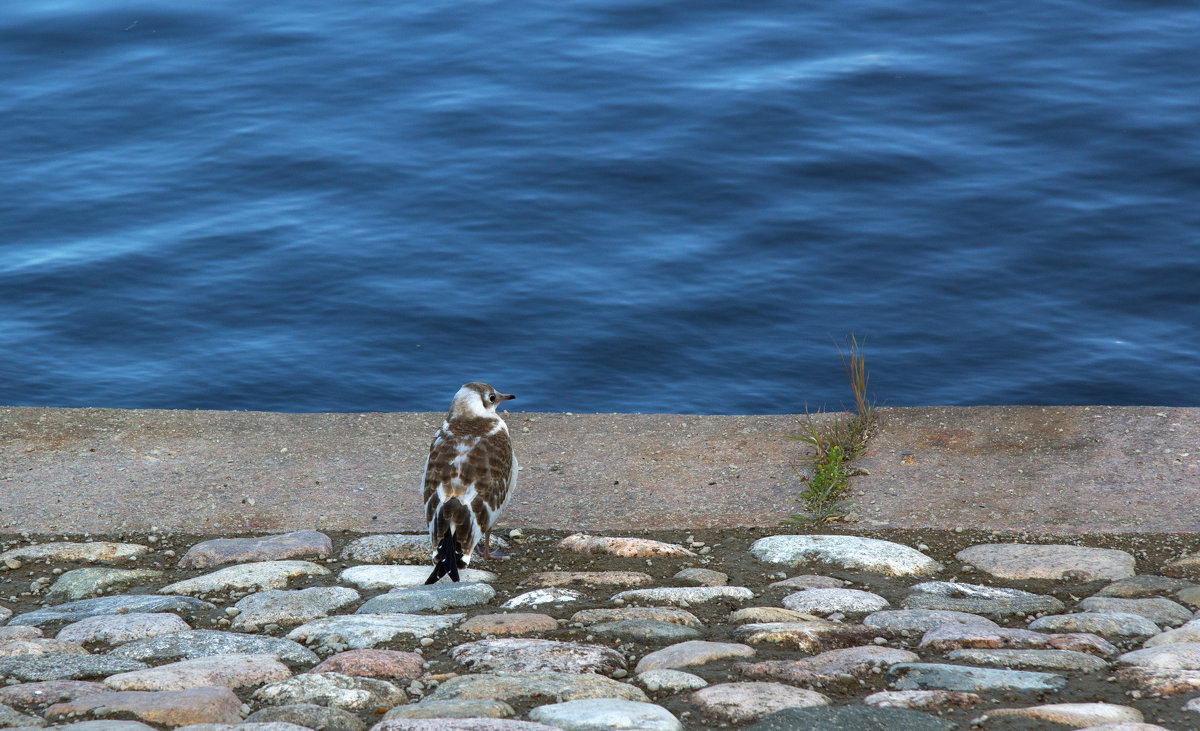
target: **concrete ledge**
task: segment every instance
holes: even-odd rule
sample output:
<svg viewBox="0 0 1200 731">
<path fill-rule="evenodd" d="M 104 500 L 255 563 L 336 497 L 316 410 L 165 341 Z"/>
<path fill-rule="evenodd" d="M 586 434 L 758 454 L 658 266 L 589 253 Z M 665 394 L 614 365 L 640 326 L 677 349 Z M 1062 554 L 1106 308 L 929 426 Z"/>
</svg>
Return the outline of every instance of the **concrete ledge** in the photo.
<svg viewBox="0 0 1200 731">
<path fill-rule="evenodd" d="M 161 528 L 202 535 L 305 529 L 365 531 L 423 530 L 417 486 L 429 440 L 443 416 L 438 413 L 298 414 L 235 412 L 14 408 L 0 408 L 0 533 L 108 533 Z M 1200 409 L 1085 407 L 980 407 L 976 408 L 888 408 L 861 464 L 871 474 L 858 478 L 853 506 L 862 527 L 933 528 L 971 527 L 1051 533 L 1200 531 Z M 695 528 L 777 525 L 797 510 L 795 466 L 802 452 L 797 417 L 515 413 L 506 414 L 522 466 L 521 482 L 502 524 L 573 530 Z"/>
</svg>

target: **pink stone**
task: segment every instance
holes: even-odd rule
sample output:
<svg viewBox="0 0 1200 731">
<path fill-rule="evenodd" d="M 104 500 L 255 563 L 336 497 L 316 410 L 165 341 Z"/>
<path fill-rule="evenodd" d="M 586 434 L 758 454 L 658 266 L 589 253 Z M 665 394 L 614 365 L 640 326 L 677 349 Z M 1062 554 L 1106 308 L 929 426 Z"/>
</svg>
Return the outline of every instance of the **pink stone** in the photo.
<svg viewBox="0 0 1200 731">
<path fill-rule="evenodd" d="M 786 708 L 830 705 L 830 700 L 825 696 L 816 692 L 778 683 L 760 682 L 743 682 L 714 685 L 695 692 L 689 699 L 704 716 L 719 721 L 731 723 L 747 723 L 765 715 Z"/>
<path fill-rule="evenodd" d="M 534 613 L 510 613 L 506 614 L 492 614 L 478 615 L 459 625 L 458 630 L 474 634 L 509 635 L 548 631 L 557 629 L 557 621 L 549 615 Z"/>
<path fill-rule="evenodd" d="M 696 554 L 676 544 L 671 544 L 653 540 L 625 537 L 610 537 L 577 534 L 561 539 L 559 547 L 579 553 L 608 554 L 621 557 L 636 557 L 640 558 L 666 556 L 695 556 Z"/>
<path fill-rule="evenodd" d="M 335 672 L 350 676 L 394 680 L 411 680 L 422 676 L 424 657 L 412 652 L 381 649 L 356 649 L 333 655 L 308 671 L 310 673 Z"/>
</svg>

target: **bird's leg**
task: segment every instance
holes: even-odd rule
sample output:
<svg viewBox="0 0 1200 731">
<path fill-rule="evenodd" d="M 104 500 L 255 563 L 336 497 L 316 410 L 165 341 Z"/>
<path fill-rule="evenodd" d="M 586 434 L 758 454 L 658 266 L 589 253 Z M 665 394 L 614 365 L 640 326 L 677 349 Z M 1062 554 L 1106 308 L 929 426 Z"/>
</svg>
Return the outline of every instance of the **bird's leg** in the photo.
<svg viewBox="0 0 1200 731">
<path fill-rule="evenodd" d="M 503 553 L 498 548 L 494 553 L 490 549 L 490 528 L 485 533 L 485 538 L 483 550 L 481 556 L 484 559 L 499 559 L 508 558 L 507 554 Z"/>
</svg>

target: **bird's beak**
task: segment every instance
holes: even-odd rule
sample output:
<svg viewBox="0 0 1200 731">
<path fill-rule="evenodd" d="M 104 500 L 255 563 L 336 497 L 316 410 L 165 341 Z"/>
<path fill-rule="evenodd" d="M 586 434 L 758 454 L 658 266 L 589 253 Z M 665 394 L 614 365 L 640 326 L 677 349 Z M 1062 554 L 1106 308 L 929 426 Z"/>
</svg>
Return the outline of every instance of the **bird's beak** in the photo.
<svg viewBox="0 0 1200 731">
<path fill-rule="evenodd" d="M 499 402 L 515 399 L 516 395 L 508 394 L 497 393 L 498 401 Z"/>
</svg>

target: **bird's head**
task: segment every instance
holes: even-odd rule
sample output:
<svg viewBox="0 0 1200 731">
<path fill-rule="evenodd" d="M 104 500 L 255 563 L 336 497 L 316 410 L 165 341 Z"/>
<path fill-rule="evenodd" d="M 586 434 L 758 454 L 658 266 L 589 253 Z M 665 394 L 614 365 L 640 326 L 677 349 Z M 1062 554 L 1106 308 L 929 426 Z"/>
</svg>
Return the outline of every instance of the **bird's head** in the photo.
<svg viewBox="0 0 1200 731">
<path fill-rule="evenodd" d="M 450 418 L 484 418 L 496 415 L 496 409 L 498 405 L 515 397 L 514 395 L 500 393 L 488 384 L 480 382 L 471 382 L 462 386 L 453 399 L 450 410 Z"/>
</svg>

